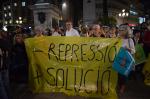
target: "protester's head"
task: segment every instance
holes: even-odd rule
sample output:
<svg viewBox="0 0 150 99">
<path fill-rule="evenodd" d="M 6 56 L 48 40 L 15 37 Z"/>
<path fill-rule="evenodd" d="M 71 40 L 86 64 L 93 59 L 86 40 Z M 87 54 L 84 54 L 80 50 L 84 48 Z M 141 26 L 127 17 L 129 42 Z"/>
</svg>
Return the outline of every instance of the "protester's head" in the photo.
<svg viewBox="0 0 150 99">
<path fill-rule="evenodd" d="M 141 31 L 139 30 L 134 30 L 133 33 L 136 38 L 140 38 L 141 34 Z"/>
<path fill-rule="evenodd" d="M 59 32 L 63 37 L 65 35 L 65 31 L 64 28 L 61 27 L 59 30 Z"/>
<path fill-rule="evenodd" d="M 8 37 L 8 33 L 5 31 L 0 31 L 0 34 L 1 38 L 5 39 L 6 38 Z"/>
<path fill-rule="evenodd" d="M 109 32 L 110 28 L 109 26 L 103 26 L 103 29 L 106 34 Z"/>
<path fill-rule="evenodd" d="M 150 22 L 147 26 L 147 28 L 150 32 Z"/>
<path fill-rule="evenodd" d="M 116 37 L 116 27 L 111 27 L 109 33 L 110 37 Z"/>
<path fill-rule="evenodd" d="M 2 31 L 0 31 L 0 40 L 2 37 Z"/>
<path fill-rule="evenodd" d="M 37 37 L 39 37 L 43 35 L 44 34 L 44 30 L 42 26 L 36 26 L 35 29 L 35 33 Z"/>
<path fill-rule="evenodd" d="M 116 31 L 116 27 L 111 27 L 110 30 L 111 33 L 116 33 L 117 29 Z"/>
<path fill-rule="evenodd" d="M 59 27 L 57 26 L 55 27 L 54 28 L 54 32 L 59 32 Z"/>
<path fill-rule="evenodd" d="M 119 36 L 122 38 L 129 38 L 131 36 L 132 32 L 129 26 L 127 25 L 120 25 L 119 30 Z"/>
<path fill-rule="evenodd" d="M 22 31 L 22 30 L 21 26 L 17 26 L 16 29 L 16 33 L 21 33 Z"/>
<path fill-rule="evenodd" d="M 82 34 L 86 34 L 90 31 L 89 30 L 88 26 L 82 26 L 81 29 Z"/>
<path fill-rule="evenodd" d="M 100 33 L 101 32 L 101 28 L 99 24 L 97 24 L 93 25 L 94 34 L 95 33 Z"/>
<path fill-rule="evenodd" d="M 69 31 L 73 26 L 72 21 L 71 20 L 67 20 L 66 23 L 66 29 Z"/>
<path fill-rule="evenodd" d="M 22 44 L 24 42 L 24 38 L 23 34 L 19 33 L 17 34 L 16 34 L 14 38 L 15 42 L 13 43 L 18 44 Z"/>
</svg>

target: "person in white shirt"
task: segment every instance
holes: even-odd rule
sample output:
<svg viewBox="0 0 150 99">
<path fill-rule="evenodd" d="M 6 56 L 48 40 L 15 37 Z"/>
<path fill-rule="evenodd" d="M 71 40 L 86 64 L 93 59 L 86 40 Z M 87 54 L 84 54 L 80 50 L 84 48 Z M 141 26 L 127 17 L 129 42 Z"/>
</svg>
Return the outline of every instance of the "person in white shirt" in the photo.
<svg viewBox="0 0 150 99">
<path fill-rule="evenodd" d="M 123 40 L 123 42 L 122 47 L 129 51 L 132 55 L 133 54 L 135 53 L 135 46 L 133 41 L 131 37 L 130 38 L 130 34 L 132 34 L 132 32 L 129 26 L 125 25 L 121 25 L 119 28 L 119 32 L 120 36 Z"/>
<path fill-rule="evenodd" d="M 59 32 L 59 27 L 55 27 L 55 29 L 53 33 L 52 32 L 52 36 L 61 36 L 61 34 Z"/>
<path fill-rule="evenodd" d="M 34 30 L 35 34 L 34 38 L 35 37 L 43 37 L 44 32 L 45 32 L 42 26 L 36 26 Z"/>
<path fill-rule="evenodd" d="M 66 21 L 66 32 L 65 36 L 80 36 L 77 30 L 73 29 L 73 26 L 71 21 Z"/>
<path fill-rule="evenodd" d="M 123 40 L 122 47 L 128 51 L 132 54 L 136 53 L 135 52 L 135 48 L 133 40 L 130 38 L 130 34 L 132 34 L 132 31 L 131 31 L 129 26 L 127 25 L 121 25 L 119 28 L 119 35 L 122 40 Z M 118 84 L 119 82 L 119 90 L 120 94 L 123 94 L 125 92 L 126 84 L 128 80 L 128 77 L 124 76 L 119 74 L 118 78 L 119 76 L 118 80 L 119 78 L 118 82 L 119 80 Z"/>
</svg>

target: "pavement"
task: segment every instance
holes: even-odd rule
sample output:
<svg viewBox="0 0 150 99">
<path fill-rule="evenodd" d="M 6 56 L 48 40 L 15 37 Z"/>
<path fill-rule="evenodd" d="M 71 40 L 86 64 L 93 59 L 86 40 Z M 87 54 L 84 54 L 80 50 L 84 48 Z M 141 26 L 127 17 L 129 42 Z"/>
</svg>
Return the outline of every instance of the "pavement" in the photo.
<svg viewBox="0 0 150 99">
<path fill-rule="evenodd" d="M 44 94 L 33 94 L 30 92 L 28 87 L 26 86 L 28 85 L 22 84 L 23 85 L 12 86 L 13 94 L 13 99 L 89 99 L 85 97 L 73 96 L 67 96 L 63 94 L 56 93 Z M 130 80 L 127 85 L 125 94 L 124 94 L 120 96 L 119 95 L 119 99 L 150 99 L 150 86 L 143 85 L 145 84 L 141 81 L 137 80 Z M 101 98 L 96 98 L 99 99 Z M 91 97 L 90 99 L 92 99 Z"/>
</svg>

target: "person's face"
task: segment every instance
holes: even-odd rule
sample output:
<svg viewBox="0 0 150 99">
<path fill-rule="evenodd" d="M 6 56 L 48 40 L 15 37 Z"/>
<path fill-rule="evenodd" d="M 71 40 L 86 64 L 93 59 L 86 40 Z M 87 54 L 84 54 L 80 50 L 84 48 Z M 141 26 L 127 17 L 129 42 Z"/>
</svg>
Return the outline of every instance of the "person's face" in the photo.
<svg viewBox="0 0 150 99">
<path fill-rule="evenodd" d="M 116 28 L 112 28 L 112 32 L 115 33 L 116 32 Z"/>
<path fill-rule="evenodd" d="M 9 35 L 5 32 L 1 32 L 1 36 L 6 37 Z"/>
<path fill-rule="evenodd" d="M 150 30 L 150 25 L 147 26 L 148 30 Z"/>
<path fill-rule="evenodd" d="M 138 32 L 134 35 L 138 38 L 140 38 L 140 32 Z"/>
<path fill-rule="evenodd" d="M 100 26 L 96 25 L 95 26 L 94 25 L 92 29 L 94 33 L 99 33 L 100 31 Z"/>
<path fill-rule="evenodd" d="M 15 39 L 16 39 L 17 44 L 18 43 L 22 43 L 23 41 L 23 35 L 21 34 L 17 34 Z"/>
<path fill-rule="evenodd" d="M 72 23 L 70 22 L 66 22 L 66 29 L 69 30 L 72 28 Z"/>
<path fill-rule="evenodd" d="M 36 35 L 42 35 L 42 32 L 41 31 L 37 29 L 38 30 L 35 30 Z"/>
<path fill-rule="evenodd" d="M 18 27 L 17 32 L 21 32 L 21 28 L 19 28 Z"/>
<path fill-rule="evenodd" d="M 127 31 L 125 30 L 119 30 L 119 35 L 123 38 L 125 38 L 127 34 Z"/>
</svg>

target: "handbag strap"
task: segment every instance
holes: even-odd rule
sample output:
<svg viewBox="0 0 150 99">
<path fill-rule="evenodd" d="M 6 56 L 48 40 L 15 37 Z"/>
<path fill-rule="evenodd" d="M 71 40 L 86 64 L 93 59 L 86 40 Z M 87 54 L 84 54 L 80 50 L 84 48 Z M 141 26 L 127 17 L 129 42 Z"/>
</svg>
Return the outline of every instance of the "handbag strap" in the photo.
<svg viewBox="0 0 150 99">
<path fill-rule="evenodd" d="M 131 48 L 130 39 L 128 39 L 128 43 L 130 49 Z"/>
</svg>

